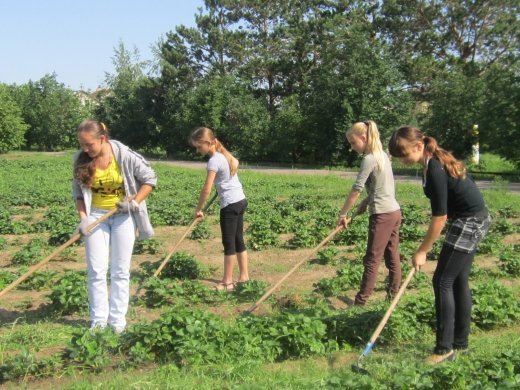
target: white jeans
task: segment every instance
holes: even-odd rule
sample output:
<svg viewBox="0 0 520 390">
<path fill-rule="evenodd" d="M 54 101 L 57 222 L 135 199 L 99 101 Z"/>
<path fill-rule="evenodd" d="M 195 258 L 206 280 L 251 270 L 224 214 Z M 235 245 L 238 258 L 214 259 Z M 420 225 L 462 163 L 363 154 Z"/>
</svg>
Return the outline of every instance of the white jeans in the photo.
<svg viewBox="0 0 520 390">
<path fill-rule="evenodd" d="M 130 264 L 135 238 L 135 225 L 130 213 L 117 213 L 95 227 L 89 236 L 84 237 L 86 249 L 86 259 L 88 271 L 88 288 L 91 325 L 104 326 L 108 324 L 114 328 L 123 329 L 126 325 L 126 314 L 128 309 L 129 295 Z M 92 208 L 89 217 L 89 223 L 93 222 L 108 212 L 107 210 Z M 107 274 L 110 264 L 110 298 L 108 295 Z"/>
</svg>

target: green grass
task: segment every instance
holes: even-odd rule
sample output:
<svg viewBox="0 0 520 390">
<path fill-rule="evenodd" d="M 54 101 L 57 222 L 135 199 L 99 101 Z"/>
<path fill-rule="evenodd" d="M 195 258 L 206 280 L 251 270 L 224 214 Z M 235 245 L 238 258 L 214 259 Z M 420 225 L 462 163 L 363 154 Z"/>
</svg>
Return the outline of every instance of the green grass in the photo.
<svg viewBox="0 0 520 390">
<path fill-rule="evenodd" d="M 476 166 L 469 164 L 465 162 L 469 172 L 474 179 L 481 180 L 488 180 L 517 182 L 520 181 L 520 169 L 511 162 L 493 154 L 487 153 L 480 154 L 480 163 Z M 417 164 L 413 166 L 403 164 L 397 159 L 393 159 L 392 163 L 394 174 L 418 176 L 419 178 L 422 174 L 422 167 Z"/>
<path fill-rule="evenodd" d="M 249 361 L 233 364 L 228 363 L 199 366 L 180 367 L 170 364 L 159 366 L 155 365 L 122 371 L 118 370 L 109 370 L 96 375 L 76 373 L 54 380 L 55 388 L 74 390 L 91 389 L 208 389 L 316 389 L 325 388 L 326 383 L 336 377 L 370 381 L 382 385 L 391 383 L 398 377 L 404 366 L 410 368 L 416 366 L 429 351 L 434 337 L 429 333 L 422 338 L 408 344 L 383 347 L 376 345 L 371 353 L 360 362 L 369 373 L 364 375 L 354 372 L 351 367 L 357 360 L 362 351 L 341 351 L 326 356 L 264 364 Z M 487 332 L 475 332 L 471 337 L 472 348 L 469 355 L 460 357 L 455 362 L 446 364 L 445 369 L 449 368 L 453 370 L 466 364 L 470 360 L 485 360 L 505 351 L 512 351 L 520 346 L 519 327 Z M 5 388 L 19 388 L 19 383 Z"/>
</svg>

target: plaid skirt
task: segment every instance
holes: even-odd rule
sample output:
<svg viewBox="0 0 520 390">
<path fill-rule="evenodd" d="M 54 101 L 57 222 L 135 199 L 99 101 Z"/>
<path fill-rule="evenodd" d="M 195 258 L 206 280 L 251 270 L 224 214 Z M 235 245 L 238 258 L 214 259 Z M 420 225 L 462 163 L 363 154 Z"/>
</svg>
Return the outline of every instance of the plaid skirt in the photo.
<svg viewBox="0 0 520 390">
<path fill-rule="evenodd" d="M 476 248 L 478 244 L 486 235 L 490 227 L 491 219 L 489 214 L 484 217 L 479 217 L 475 216 L 463 218 L 456 218 L 450 221 L 449 222 L 445 238 L 445 244 L 453 247 L 455 250 L 467 253 L 473 252 Z"/>
</svg>

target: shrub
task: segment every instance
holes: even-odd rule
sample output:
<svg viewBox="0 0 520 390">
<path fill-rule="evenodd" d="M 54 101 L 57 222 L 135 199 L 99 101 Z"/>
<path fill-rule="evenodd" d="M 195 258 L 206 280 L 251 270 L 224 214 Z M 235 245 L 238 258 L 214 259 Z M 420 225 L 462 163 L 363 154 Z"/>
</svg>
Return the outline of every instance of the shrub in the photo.
<svg viewBox="0 0 520 390">
<path fill-rule="evenodd" d="M 163 277 L 175 279 L 199 279 L 208 275 L 209 271 L 205 266 L 196 260 L 196 258 L 183 251 L 181 251 L 174 254 L 173 256 L 163 269 L 161 274 Z"/>
<path fill-rule="evenodd" d="M 73 333 L 70 341 L 64 355 L 73 363 L 79 365 L 83 368 L 91 369 L 95 371 L 99 371 L 110 363 L 111 359 L 111 353 L 115 351 L 119 343 L 117 335 L 109 328 L 86 329 L 82 328 Z"/>
<path fill-rule="evenodd" d="M 194 240 L 199 240 L 208 239 L 212 237 L 212 234 L 206 221 L 207 220 L 201 220 L 203 221 L 199 222 L 191 232 L 189 236 L 189 239 Z"/>
<path fill-rule="evenodd" d="M 490 280 L 476 285 L 472 290 L 473 304 L 472 315 L 472 319 L 479 328 L 486 329 L 491 329 L 500 326 L 509 324 L 520 319 L 520 303 L 512 290 L 500 284 L 495 280 Z"/>
<path fill-rule="evenodd" d="M 13 255 L 11 262 L 15 265 L 32 265 L 43 259 L 45 253 L 48 248 L 48 246 L 44 240 L 40 238 L 33 239 L 20 250 Z"/>
<path fill-rule="evenodd" d="M 358 287 L 361 281 L 364 270 L 363 265 L 358 262 L 348 262 L 344 267 L 336 271 L 336 276 L 332 278 L 325 278 L 314 284 L 315 290 L 316 291 L 322 294 L 326 297 L 337 296 L 344 291 Z"/>
<path fill-rule="evenodd" d="M 504 251 L 499 255 L 499 267 L 502 271 L 511 276 L 516 277 L 520 277 L 520 245 L 516 245 L 512 246 L 506 247 Z"/>
<path fill-rule="evenodd" d="M 56 283 L 49 297 L 51 301 L 51 308 L 56 312 L 62 314 L 69 314 L 86 311 L 88 308 L 88 299 L 86 275 L 86 272 L 78 272 L 67 270 L 61 278 Z"/>
</svg>

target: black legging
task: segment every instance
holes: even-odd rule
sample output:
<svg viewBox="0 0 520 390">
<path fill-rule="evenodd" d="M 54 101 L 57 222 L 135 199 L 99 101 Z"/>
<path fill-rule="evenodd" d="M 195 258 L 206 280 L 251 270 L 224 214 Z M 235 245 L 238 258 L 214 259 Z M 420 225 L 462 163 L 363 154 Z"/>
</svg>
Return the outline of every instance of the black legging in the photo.
<svg viewBox="0 0 520 390">
<path fill-rule="evenodd" d="M 234 255 L 245 251 L 246 249 L 243 236 L 243 227 L 244 213 L 247 207 L 247 199 L 240 200 L 241 201 L 228 205 L 220 210 L 220 224 L 222 236 L 222 241 L 224 248 L 224 255 Z"/>
<path fill-rule="evenodd" d="M 467 348 L 470 328 L 472 299 L 469 284 L 469 276 L 472 264 L 476 251 L 466 253 L 455 250 L 450 246 L 444 244 L 441 251 L 436 269 L 433 278 L 433 286 L 435 294 L 436 322 L 436 345 L 434 353 L 439 354 L 443 354 L 454 348 L 462 349 Z"/>
</svg>

